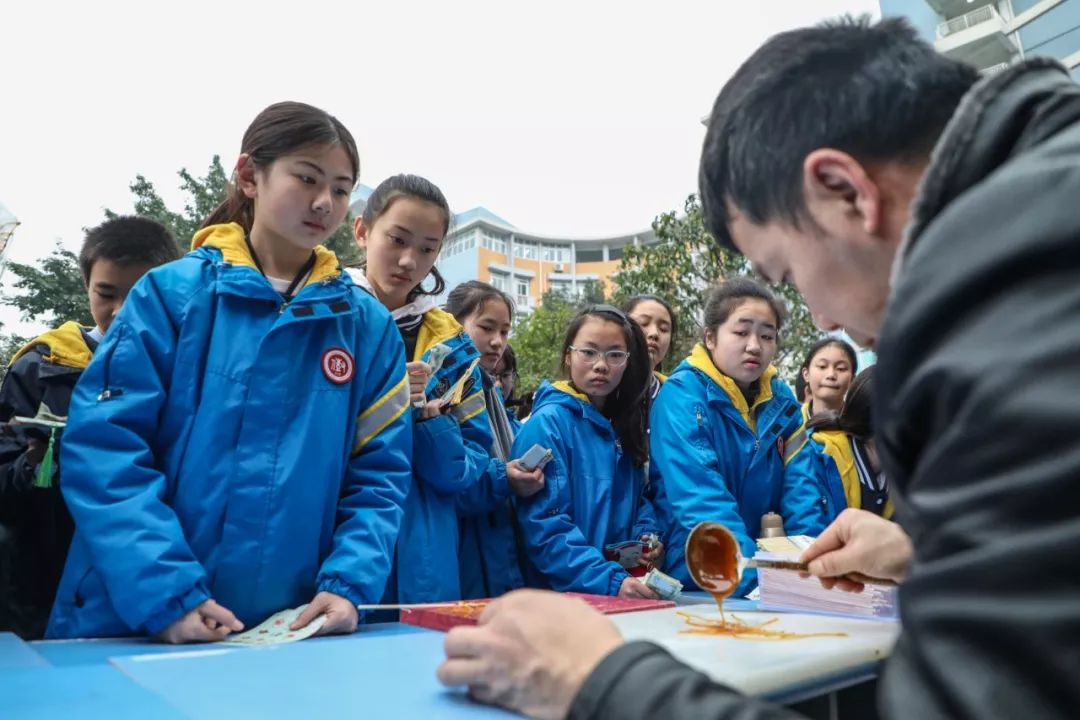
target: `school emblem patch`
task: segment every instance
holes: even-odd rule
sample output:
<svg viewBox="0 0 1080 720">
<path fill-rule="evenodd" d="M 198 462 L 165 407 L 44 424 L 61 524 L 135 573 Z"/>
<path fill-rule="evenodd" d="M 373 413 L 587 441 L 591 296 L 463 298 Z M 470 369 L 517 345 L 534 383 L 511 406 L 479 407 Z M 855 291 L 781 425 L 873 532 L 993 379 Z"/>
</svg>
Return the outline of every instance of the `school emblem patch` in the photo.
<svg viewBox="0 0 1080 720">
<path fill-rule="evenodd" d="M 322 357 L 321 366 L 324 374 L 329 381 L 336 384 L 344 384 L 351 381 L 355 373 L 355 363 L 352 355 L 342 348 L 334 347 L 325 351 Z"/>
</svg>

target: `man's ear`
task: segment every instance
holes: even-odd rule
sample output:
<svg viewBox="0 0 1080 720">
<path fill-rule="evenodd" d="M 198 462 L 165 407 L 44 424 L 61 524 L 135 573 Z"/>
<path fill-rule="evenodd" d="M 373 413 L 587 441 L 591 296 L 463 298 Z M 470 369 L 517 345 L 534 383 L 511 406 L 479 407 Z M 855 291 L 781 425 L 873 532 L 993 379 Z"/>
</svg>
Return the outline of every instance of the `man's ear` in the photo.
<svg viewBox="0 0 1080 720">
<path fill-rule="evenodd" d="M 863 232 L 869 235 L 881 234 L 884 213 L 880 188 L 861 163 L 849 154 L 830 148 L 820 148 L 807 155 L 803 164 L 803 189 L 807 209 L 818 224 L 826 227 L 837 222 L 858 222 Z"/>
<path fill-rule="evenodd" d="M 237 186 L 245 196 L 250 199 L 254 199 L 257 195 L 257 187 L 255 175 L 257 169 L 249 154 L 244 153 L 240 155 L 235 168 L 235 181 Z"/>
</svg>

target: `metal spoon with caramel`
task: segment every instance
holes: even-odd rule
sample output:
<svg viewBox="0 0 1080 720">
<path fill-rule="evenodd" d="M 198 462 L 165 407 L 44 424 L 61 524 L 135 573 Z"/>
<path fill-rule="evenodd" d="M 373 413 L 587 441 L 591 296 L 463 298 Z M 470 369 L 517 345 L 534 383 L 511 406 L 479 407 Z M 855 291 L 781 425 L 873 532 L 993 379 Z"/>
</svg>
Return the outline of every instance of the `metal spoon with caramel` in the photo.
<svg viewBox="0 0 1080 720">
<path fill-rule="evenodd" d="M 763 626 L 776 622 L 776 617 L 760 625 L 749 625 L 733 615 L 733 621 L 728 621 L 724 614 L 723 601 L 732 594 L 738 585 L 743 572 L 750 563 L 742 555 L 736 538 L 724 525 L 714 522 L 702 522 L 693 528 L 687 539 L 685 555 L 689 574 L 698 586 L 711 594 L 717 603 L 721 617 L 719 621 L 702 618 L 686 613 L 678 613 L 691 628 L 683 632 L 695 634 L 724 635 L 734 637 L 752 637 L 764 639 L 787 640 L 831 636 L 846 636 L 846 633 L 798 633 L 767 629 Z"/>
</svg>

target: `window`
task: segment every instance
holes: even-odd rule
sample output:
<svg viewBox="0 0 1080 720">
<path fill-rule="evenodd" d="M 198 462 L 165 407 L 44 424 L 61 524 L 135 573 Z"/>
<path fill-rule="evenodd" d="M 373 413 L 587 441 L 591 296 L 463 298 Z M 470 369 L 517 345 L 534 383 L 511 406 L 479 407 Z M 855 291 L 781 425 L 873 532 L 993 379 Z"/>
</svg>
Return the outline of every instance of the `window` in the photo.
<svg viewBox="0 0 1080 720">
<path fill-rule="evenodd" d="M 491 272 L 491 285 L 497 289 L 504 292 L 508 292 L 509 288 L 509 282 L 508 277 L 504 274 Z"/>
<path fill-rule="evenodd" d="M 547 262 L 562 263 L 569 262 L 570 250 L 568 246 L 552 245 L 543 246 L 542 255 L 543 260 Z"/>
<path fill-rule="evenodd" d="M 535 243 L 519 242 L 514 245 L 514 256 L 524 259 L 536 260 L 538 257 L 538 248 Z"/>
<path fill-rule="evenodd" d="M 550 289 L 554 292 L 569 297 L 570 297 L 572 290 L 572 283 L 568 281 L 551 281 Z"/>
<path fill-rule="evenodd" d="M 524 279 L 518 278 L 516 281 L 516 295 L 521 296 L 527 297 L 529 295 L 530 283 L 528 279 Z"/>
<path fill-rule="evenodd" d="M 591 262 L 603 261 L 603 249 L 598 249 L 596 250 L 578 250 L 576 259 L 578 263 Z"/>
<path fill-rule="evenodd" d="M 507 251 L 506 238 L 502 236 L 487 230 L 481 231 L 482 246 L 501 254 L 505 255 Z"/>
</svg>

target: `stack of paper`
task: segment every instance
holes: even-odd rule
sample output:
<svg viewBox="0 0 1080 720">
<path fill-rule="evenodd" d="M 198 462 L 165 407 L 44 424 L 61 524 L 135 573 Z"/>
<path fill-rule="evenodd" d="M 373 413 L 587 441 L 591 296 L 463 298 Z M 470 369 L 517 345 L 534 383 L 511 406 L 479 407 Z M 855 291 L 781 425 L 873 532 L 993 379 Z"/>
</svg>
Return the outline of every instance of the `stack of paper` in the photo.
<svg viewBox="0 0 1080 720">
<path fill-rule="evenodd" d="M 836 589 L 826 590 L 815 577 L 802 578 L 800 573 L 787 570 L 760 568 L 758 572 L 760 608 L 770 610 L 781 610 L 830 614 L 852 617 L 887 620 L 897 620 L 897 587 L 866 585 L 862 592 L 854 593 Z M 802 553 L 814 539 L 804 536 L 759 539 L 759 550 L 754 559 L 778 561 L 798 561 Z"/>
</svg>

